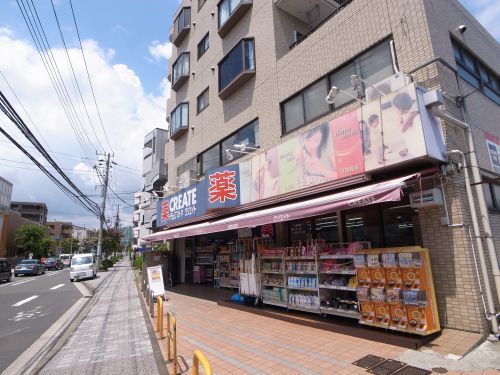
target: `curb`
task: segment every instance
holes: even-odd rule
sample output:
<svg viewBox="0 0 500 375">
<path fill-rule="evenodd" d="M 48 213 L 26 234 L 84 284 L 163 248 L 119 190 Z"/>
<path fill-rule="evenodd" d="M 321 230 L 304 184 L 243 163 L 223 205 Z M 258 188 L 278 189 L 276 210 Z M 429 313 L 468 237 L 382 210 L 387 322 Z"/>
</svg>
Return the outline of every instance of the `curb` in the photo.
<svg viewBox="0 0 500 375">
<path fill-rule="evenodd" d="M 105 277 L 102 281 L 95 289 L 83 282 L 82 283 L 89 291 L 91 295 L 87 297 L 83 296 L 79 299 L 50 327 L 26 350 L 2 373 L 2 375 L 29 374 L 37 374 L 63 346 L 82 321 L 87 315 L 91 308 L 96 304 L 97 300 L 92 298 L 98 288 L 109 277 Z M 114 273 L 110 271 L 109 275 Z"/>
<path fill-rule="evenodd" d="M 141 294 L 140 285 L 137 275 L 134 268 L 134 276 L 136 288 L 138 293 L 138 297 L 141 305 L 144 318 L 147 328 L 151 344 L 153 348 L 153 352 L 155 360 L 159 374 L 168 374 L 168 370 L 165 362 L 163 356 L 155 331 L 151 322 L 149 318 L 149 313 Z"/>
</svg>

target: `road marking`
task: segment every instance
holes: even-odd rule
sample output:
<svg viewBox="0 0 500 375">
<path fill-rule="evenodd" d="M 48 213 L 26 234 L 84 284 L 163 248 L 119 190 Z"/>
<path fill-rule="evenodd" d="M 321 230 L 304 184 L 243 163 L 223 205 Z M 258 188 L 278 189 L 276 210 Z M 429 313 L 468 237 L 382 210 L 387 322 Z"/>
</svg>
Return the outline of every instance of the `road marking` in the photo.
<svg viewBox="0 0 500 375">
<path fill-rule="evenodd" d="M 34 280 L 34 278 L 32 278 L 30 279 L 21 281 L 13 283 L 14 284 L 7 284 L 13 286 L 19 285 L 24 283 L 29 282 Z"/>
<path fill-rule="evenodd" d="M 61 284 L 57 285 L 49 289 L 53 290 L 57 289 L 65 285 L 66 284 Z"/>
<path fill-rule="evenodd" d="M 40 296 L 36 295 L 34 296 L 33 296 L 18 302 L 18 303 L 12 305 L 12 307 L 17 307 L 22 305 L 30 301 L 39 297 Z"/>
</svg>

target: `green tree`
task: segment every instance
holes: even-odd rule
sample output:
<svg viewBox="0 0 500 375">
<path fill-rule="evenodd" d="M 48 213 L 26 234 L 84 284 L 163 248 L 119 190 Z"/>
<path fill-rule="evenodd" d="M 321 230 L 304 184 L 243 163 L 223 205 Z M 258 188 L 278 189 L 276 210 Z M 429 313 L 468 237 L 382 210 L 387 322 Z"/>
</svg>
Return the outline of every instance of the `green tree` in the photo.
<svg viewBox="0 0 500 375">
<path fill-rule="evenodd" d="M 85 238 L 81 243 L 79 247 L 80 251 L 84 252 L 85 253 L 90 253 L 95 248 L 96 250 L 97 246 L 98 238 L 96 237 L 92 237 L 90 238 Z"/>
<path fill-rule="evenodd" d="M 27 224 L 29 225 L 24 225 L 17 229 L 15 233 L 15 240 L 17 245 L 22 248 L 25 252 L 32 253 L 34 258 L 38 259 L 45 255 L 44 252 L 44 247 L 42 246 L 44 238 L 46 238 L 47 234 L 47 228 L 42 226 L 31 224 Z"/>
<path fill-rule="evenodd" d="M 60 246 L 63 250 L 64 253 L 69 253 L 76 252 L 77 249 L 78 251 L 79 245 L 79 241 L 78 239 L 70 238 L 66 238 L 62 240 L 61 239 Z"/>
<path fill-rule="evenodd" d="M 102 252 L 108 254 L 115 253 L 121 251 L 121 242 L 120 235 L 119 231 L 112 229 L 108 229 L 110 230 L 104 230 L 103 233 Z"/>
<path fill-rule="evenodd" d="M 50 256 L 50 255 L 54 256 L 57 244 L 55 240 L 49 237 L 45 237 L 41 240 L 40 244 L 41 256 Z"/>
</svg>

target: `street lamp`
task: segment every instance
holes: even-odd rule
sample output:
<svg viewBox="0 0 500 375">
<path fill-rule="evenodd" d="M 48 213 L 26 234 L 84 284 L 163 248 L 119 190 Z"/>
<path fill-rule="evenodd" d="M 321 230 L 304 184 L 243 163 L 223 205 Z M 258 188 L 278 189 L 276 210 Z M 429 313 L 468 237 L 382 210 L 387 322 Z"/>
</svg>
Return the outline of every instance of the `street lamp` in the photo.
<svg viewBox="0 0 500 375">
<path fill-rule="evenodd" d="M 328 104 L 334 104 L 337 94 L 340 92 L 348 96 L 361 103 L 362 104 L 366 104 L 366 102 L 360 99 L 348 92 L 339 88 L 336 86 L 332 86 L 330 91 L 328 95 L 325 99 Z"/>
</svg>

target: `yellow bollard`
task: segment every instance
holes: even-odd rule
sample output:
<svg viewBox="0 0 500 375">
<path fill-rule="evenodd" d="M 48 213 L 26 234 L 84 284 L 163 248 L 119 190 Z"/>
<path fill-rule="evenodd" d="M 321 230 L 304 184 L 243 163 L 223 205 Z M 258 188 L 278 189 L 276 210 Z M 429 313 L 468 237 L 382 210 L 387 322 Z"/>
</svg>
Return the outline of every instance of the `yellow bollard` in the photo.
<svg viewBox="0 0 500 375">
<path fill-rule="evenodd" d="M 177 375 L 177 351 L 176 328 L 176 319 L 174 314 L 170 312 L 167 312 L 167 339 L 166 337 L 167 345 L 167 361 L 173 361 L 173 373 Z M 173 352 L 173 356 L 171 356 L 171 342 L 172 340 Z M 170 323 L 172 321 L 172 329 Z"/>
<path fill-rule="evenodd" d="M 163 299 L 160 295 L 158 298 L 157 296 L 157 330 L 159 333 L 159 338 L 162 339 L 163 339 Z"/>
<path fill-rule="evenodd" d="M 212 375 L 212 369 L 210 364 L 206 358 L 204 356 L 201 351 L 198 350 L 194 352 L 193 358 L 193 362 L 192 375 L 199 375 L 199 364 L 201 363 L 202 366 L 204 370 L 204 374 L 207 375 Z"/>
</svg>

